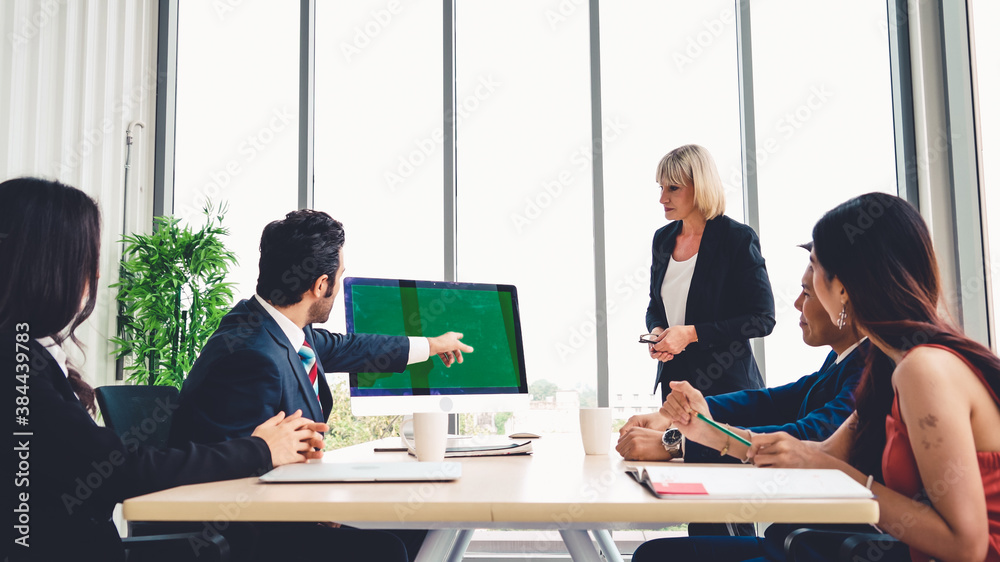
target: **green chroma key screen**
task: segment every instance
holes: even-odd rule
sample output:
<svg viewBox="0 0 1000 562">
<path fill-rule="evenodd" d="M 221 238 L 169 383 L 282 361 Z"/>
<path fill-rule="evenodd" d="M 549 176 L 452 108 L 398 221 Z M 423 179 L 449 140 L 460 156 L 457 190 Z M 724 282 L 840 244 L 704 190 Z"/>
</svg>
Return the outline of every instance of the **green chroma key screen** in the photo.
<svg viewBox="0 0 1000 562">
<path fill-rule="evenodd" d="M 514 394 L 527 392 L 516 288 L 511 285 L 357 278 L 344 278 L 347 329 L 349 333 L 434 337 L 450 331 L 463 333 L 463 342 L 474 348 L 474 352 L 463 356 L 463 363 L 446 368 L 439 357 L 433 356 L 427 361 L 411 365 L 402 373 L 379 372 L 350 374 L 351 396 L 459 395 L 464 394 Z"/>
</svg>

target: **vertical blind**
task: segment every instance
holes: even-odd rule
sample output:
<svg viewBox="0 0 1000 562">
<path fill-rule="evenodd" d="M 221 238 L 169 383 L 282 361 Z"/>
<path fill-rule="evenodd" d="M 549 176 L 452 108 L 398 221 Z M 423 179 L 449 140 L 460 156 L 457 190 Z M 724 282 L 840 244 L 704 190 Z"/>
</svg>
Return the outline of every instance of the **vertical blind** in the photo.
<svg viewBox="0 0 1000 562">
<path fill-rule="evenodd" d="M 155 121 L 157 11 L 155 2 L 115 2 L 92 0 L 5 0 L 0 7 L 0 181 L 28 174 L 56 180 L 82 189 L 101 203 L 103 224 L 98 304 L 91 319 L 77 331 L 86 355 L 68 350 L 89 381 L 96 386 L 114 381 L 114 362 L 109 355 L 112 349 L 107 339 L 115 333 L 114 292 L 107 287 L 117 280 L 120 240 L 125 223 L 130 231 L 148 230 L 152 213 L 153 125 Z M 128 194 L 125 198 L 126 128 L 135 121 L 145 122 L 145 127 L 134 126 Z"/>
</svg>

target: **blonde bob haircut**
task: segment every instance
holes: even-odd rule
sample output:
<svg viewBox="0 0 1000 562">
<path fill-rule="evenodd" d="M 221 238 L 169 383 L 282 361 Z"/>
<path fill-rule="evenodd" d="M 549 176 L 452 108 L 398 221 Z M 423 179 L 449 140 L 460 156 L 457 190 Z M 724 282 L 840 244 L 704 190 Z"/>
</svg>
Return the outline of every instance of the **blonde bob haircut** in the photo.
<svg viewBox="0 0 1000 562">
<path fill-rule="evenodd" d="M 715 161 L 707 149 L 698 145 L 690 144 L 676 148 L 664 156 L 659 163 L 657 170 L 657 182 L 661 185 L 672 185 L 692 187 L 694 191 L 694 204 L 708 221 L 725 213 L 725 194 Z"/>
</svg>

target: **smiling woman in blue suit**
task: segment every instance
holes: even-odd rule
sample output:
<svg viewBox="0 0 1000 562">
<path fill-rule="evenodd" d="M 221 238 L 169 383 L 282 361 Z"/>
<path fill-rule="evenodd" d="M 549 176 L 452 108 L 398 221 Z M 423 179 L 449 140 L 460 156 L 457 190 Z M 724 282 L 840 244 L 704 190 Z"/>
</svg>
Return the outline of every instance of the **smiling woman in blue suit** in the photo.
<svg viewBox="0 0 1000 562">
<path fill-rule="evenodd" d="M 752 229 L 725 216 L 725 195 L 714 160 L 706 149 L 697 145 L 686 145 L 675 149 L 662 158 L 657 168 L 656 179 L 660 187 L 660 201 L 669 224 L 657 230 L 653 238 L 650 295 L 645 321 L 653 342 L 648 344 L 649 355 L 658 361 L 655 389 L 659 384 L 664 401 L 669 391 L 668 382 L 686 380 L 707 396 L 763 387 L 763 379 L 751 352 L 749 339 L 769 335 L 775 324 L 774 299 L 757 235 Z"/>
<path fill-rule="evenodd" d="M 127 445 L 111 430 L 97 426 L 91 416 L 95 411 L 93 390 L 73 367 L 62 347 L 67 338 L 75 342 L 74 330 L 92 313 L 96 305 L 100 238 L 100 214 L 96 203 L 81 191 L 55 182 L 23 177 L 0 183 L 0 326 L 0 371 L 7 376 L 7 393 L 16 407 L 9 417 L 14 437 L 13 472 L 7 505 L 15 506 L 6 553 L 10 560 L 125 560 L 125 553 L 111 517 L 115 504 L 128 498 L 179 485 L 244 477 L 270 470 L 274 466 L 320 457 L 324 424 L 311 422 L 299 413 L 287 417 L 282 413 L 260 424 L 245 438 L 212 445 L 179 444 L 175 449 L 153 449 L 134 442 Z"/>
</svg>

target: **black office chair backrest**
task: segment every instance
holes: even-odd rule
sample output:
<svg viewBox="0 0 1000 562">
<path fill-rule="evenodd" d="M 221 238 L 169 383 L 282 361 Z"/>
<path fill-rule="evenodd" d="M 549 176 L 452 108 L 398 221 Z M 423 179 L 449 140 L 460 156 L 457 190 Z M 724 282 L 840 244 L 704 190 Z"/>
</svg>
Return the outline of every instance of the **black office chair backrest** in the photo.
<svg viewBox="0 0 1000 562">
<path fill-rule="evenodd" d="M 124 385 L 98 387 L 95 391 L 96 398 L 106 426 L 125 441 L 133 439 L 144 445 L 161 448 L 166 447 L 169 434 L 171 417 L 178 404 L 179 391 L 173 386 Z"/>
</svg>

